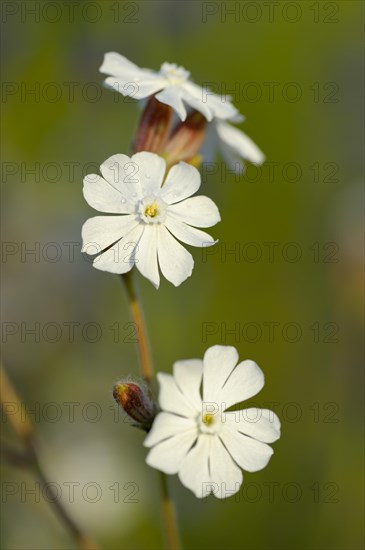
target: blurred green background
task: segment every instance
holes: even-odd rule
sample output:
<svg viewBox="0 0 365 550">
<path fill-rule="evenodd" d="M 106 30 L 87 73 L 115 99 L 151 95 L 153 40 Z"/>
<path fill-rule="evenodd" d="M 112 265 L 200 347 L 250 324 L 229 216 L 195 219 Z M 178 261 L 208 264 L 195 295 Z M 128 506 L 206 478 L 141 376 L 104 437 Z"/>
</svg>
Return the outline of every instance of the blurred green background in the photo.
<svg viewBox="0 0 365 550">
<path fill-rule="evenodd" d="M 234 102 L 247 119 L 240 127 L 257 142 L 268 158 L 259 172 L 252 165 L 239 181 L 218 163 L 212 176 L 203 170 L 202 192 L 212 197 L 221 209 L 222 222 L 210 231 L 221 242 L 205 256 L 200 250 L 191 250 L 196 261 L 193 277 L 176 289 L 163 279 L 159 292 L 138 275 L 156 370 L 170 371 L 174 360 L 202 356 L 207 347 L 214 344 L 236 345 L 241 359 L 252 358 L 264 369 L 267 384 L 254 402 L 274 409 L 282 420 L 282 437 L 266 470 L 246 475 L 238 499 L 199 501 L 175 479 L 170 478 L 186 549 L 363 549 L 362 266 L 363 36 L 363 2 L 349 0 L 333 2 L 62 2 L 3 2 L 2 176 L 3 184 L 3 360 L 9 374 L 36 423 L 43 464 L 50 481 L 59 484 L 63 502 L 75 519 L 107 549 L 161 549 L 157 473 L 144 464 L 143 435 L 117 416 L 111 394 L 112 383 L 127 374 L 138 375 L 138 362 L 126 298 L 118 277 L 95 270 L 80 254 L 80 230 L 84 221 L 95 213 L 82 198 L 82 178 L 116 152 L 128 153 L 140 111 L 136 103 L 101 87 L 102 75 L 97 72 L 106 51 L 118 51 L 139 65 L 157 69 L 163 61 L 175 62 L 189 69 L 196 83 L 212 82 L 217 92 L 232 92 Z M 49 505 L 28 490 L 35 489 L 35 479 L 24 470 L 2 465 L 2 549 L 67 549 L 75 547 Z M 3 420 L 3 438 L 18 444 Z M 74 498 L 70 498 L 70 483 L 74 483 Z"/>
</svg>

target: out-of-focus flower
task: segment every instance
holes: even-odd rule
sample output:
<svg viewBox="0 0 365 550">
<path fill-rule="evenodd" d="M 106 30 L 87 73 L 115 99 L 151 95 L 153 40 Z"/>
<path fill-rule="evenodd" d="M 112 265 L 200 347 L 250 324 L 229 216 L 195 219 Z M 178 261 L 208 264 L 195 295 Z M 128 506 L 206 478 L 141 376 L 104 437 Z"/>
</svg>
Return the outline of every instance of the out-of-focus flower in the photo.
<svg viewBox="0 0 365 550">
<path fill-rule="evenodd" d="M 241 175 L 244 171 L 244 161 L 249 161 L 257 165 L 261 165 L 265 160 L 265 156 L 258 146 L 254 143 L 250 137 L 234 126 L 223 120 L 215 119 L 208 124 L 205 141 L 201 150 L 201 154 L 205 162 L 213 162 L 215 158 L 217 150 L 219 151 L 230 170 Z M 244 117 L 238 116 L 230 121 L 235 122 L 241 122 Z"/>
<path fill-rule="evenodd" d="M 232 346 L 212 346 L 206 352 L 203 360 L 194 359 L 176 362 L 173 367 L 173 375 L 158 373 L 158 380 L 160 385 L 159 402 L 162 411 L 157 415 L 144 443 L 146 447 L 152 447 L 147 456 L 147 464 L 167 474 L 178 474 L 182 484 L 192 491 L 199 499 L 212 493 L 219 498 L 224 498 L 238 492 L 243 480 L 242 469 L 252 472 L 260 470 L 266 466 L 273 452 L 272 448 L 266 444 L 276 441 L 280 436 L 280 422 L 275 413 L 266 409 L 251 408 L 237 411 L 228 411 L 230 407 L 257 394 L 264 386 L 264 376 L 258 365 L 249 359 L 238 364 L 238 351 Z M 200 392 L 201 383 L 203 387 L 203 398 Z"/>
<path fill-rule="evenodd" d="M 104 74 L 110 75 L 105 79 L 105 84 L 125 96 L 129 96 L 139 100 L 155 95 L 157 100 L 172 107 L 182 121 L 187 117 L 187 107 L 200 111 L 209 122 L 215 117 L 226 119 L 234 117 L 238 111 L 229 100 L 222 101 L 220 96 L 195 84 L 189 79 L 190 73 L 182 67 L 172 63 L 163 63 L 158 72 L 152 70 L 139 67 L 123 56 L 115 52 L 110 52 L 105 54 L 103 62 L 99 70 Z"/>
<path fill-rule="evenodd" d="M 164 277 L 177 287 L 191 275 L 194 264 L 192 256 L 176 239 L 192 246 L 201 247 L 213 245 L 216 241 L 209 235 L 195 227 L 211 227 L 221 220 L 219 212 L 214 202 L 206 196 L 190 197 L 198 191 L 201 181 L 200 175 L 197 169 L 183 162 L 172 166 L 165 179 L 166 164 L 164 159 L 156 154 L 148 152 L 139 152 L 131 157 L 121 154 L 114 155 L 105 161 L 100 168 L 103 177 L 94 174 L 84 177 L 84 196 L 90 206 L 102 212 L 117 214 L 116 216 L 97 216 L 86 221 L 82 229 L 83 251 L 90 255 L 98 254 L 93 261 L 94 268 L 119 274 L 129 272 L 135 264 L 142 275 L 149 279 L 155 287 L 159 287 L 160 279 L 158 265 Z"/>
</svg>

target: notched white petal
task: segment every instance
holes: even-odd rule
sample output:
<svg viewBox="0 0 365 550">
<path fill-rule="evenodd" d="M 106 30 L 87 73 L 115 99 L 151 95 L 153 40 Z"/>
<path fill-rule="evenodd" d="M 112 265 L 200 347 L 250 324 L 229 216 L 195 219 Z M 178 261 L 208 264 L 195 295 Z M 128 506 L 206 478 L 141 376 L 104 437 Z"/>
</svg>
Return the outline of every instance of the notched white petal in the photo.
<svg viewBox="0 0 365 550">
<path fill-rule="evenodd" d="M 237 350 L 232 346 L 226 346 L 216 345 L 211 347 L 205 352 L 204 359 L 203 391 L 204 401 L 209 402 L 216 402 L 221 408 L 222 402 L 222 389 L 227 379 L 233 370 L 237 363 L 239 358 Z"/>
<path fill-rule="evenodd" d="M 241 486 L 243 479 L 243 475 L 241 469 L 237 466 L 232 457 L 226 449 L 219 438 L 220 437 L 213 437 L 212 439 L 209 460 L 211 483 L 211 489 L 214 496 L 220 499 L 227 498 L 237 493 Z"/>
<path fill-rule="evenodd" d="M 84 224 L 82 228 L 82 239 L 83 243 L 82 252 L 88 253 L 90 255 L 98 254 L 106 248 L 122 238 L 126 234 L 137 226 L 139 222 L 135 215 L 126 215 L 124 216 L 98 216 L 88 219 Z"/>
<path fill-rule="evenodd" d="M 212 200 L 205 196 L 195 196 L 187 199 L 179 203 L 171 205 L 169 209 L 169 213 L 180 221 L 196 227 L 211 227 L 221 220 L 218 208 Z"/>
<path fill-rule="evenodd" d="M 168 228 L 172 235 L 182 242 L 191 246 L 204 248 L 215 244 L 219 241 L 213 239 L 209 234 L 186 224 L 172 217 L 167 216 L 167 218 L 164 225 Z"/>
<path fill-rule="evenodd" d="M 254 408 L 252 408 L 228 412 L 223 415 L 224 421 L 227 425 L 243 434 L 265 443 L 272 443 L 280 438 L 280 421 L 276 414 L 272 411 L 267 409 Z"/>
<path fill-rule="evenodd" d="M 193 492 L 197 498 L 204 498 L 211 491 L 211 480 L 209 470 L 209 459 L 211 440 L 212 436 L 208 435 L 200 434 L 197 442 L 195 446 L 191 448 L 181 465 L 178 474 L 180 480 L 182 484 Z"/>
<path fill-rule="evenodd" d="M 174 286 L 178 286 L 190 276 L 191 276 L 194 264 L 194 261 L 191 255 L 169 232 L 163 225 L 161 225 L 158 234 L 158 259 L 161 271 L 167 280 L 169 280 Z"/>
<path fill-rule="evenodd" d="M 164 159 L 155 153 L 147 152 L 140 152 L 135 154 L 131 157 L 130 161 L 135 164 L 138 169 L 134 175 L 135 178 L 138 179 L 141 186 L 142 197 L 157 195 L 159 193 L 166 169 L 166 163 Z"/>
<path fill-rule="evenodd" d="M 192 419 L 183 417 L 173 414 L 165 412 L 160 412 L 155 418 L 151 429 L 145 439 L 143 445 L 147 447 L 151 447 L 166 439 L 187 431 L 196 430 L 196 422 Z"/>
<path fill-rule="evenodd" d="M 159 393 L 159 403 L 162 410 L 190 418 L 195 418 L 196 414 L 196 409 L 185 397 L 177 385 L 174 377 L 166 373 L 159 372 L 157 376 L 160 388 Z"/>
<path fill-rule="evenodd" d="M 148 225 L 146 224 L 143 229 L 143 233 L 139 241 L 135 256 L 136 258 L 136 265 L 141 274 L 149 280 L 157 288 L 159 288 L 160 280 L 157 259 L 157 233 L 159 229 L 157 225 Z"/>
<path fill-rule="evenodd" d="M 172 167 L 169 171 L 161 191 L 160 195 L 167 204 L 174 204 L 187 198 L 196 193 L 200 186 L 201 182 L 201 177 L 199 171 L 194 167 L 184 162 L 180 162 Z"/>
<path fill-rule="evenodd" d="M 91 207 L 101 212 L 117 214 L 122 214 L 131 213 L 133 210 L 117 186 L 112 185 L 103 178 L 95 174 L 90 174 L 84 177 L 83 195 L 85 199 Z"/>
<path fill-rule="evenodd" d="M 198 414 L 202 408 L 202 401 L 200 389 L 203 371 L 203 361 L 198 359 L 186 360 L 176 361 L 173 366 L 173 372 L 176 383 L 186 400 L 188 400 L 196 410 Z"/>
<path fill-rule="evenodd" d="M 130 271 L 135 264 L 135 254 L 143 229 L 139 224 L 134 229 L 127 233 L 122 239 L 95 258 L 92 265 L 97 269 L 113 273 L 120 274 Z"/>
<path fill-rule="evenodd" d="M 188 452 L 196 440 L 196 429 L 192 429 L 182 433 L 178 433 L 174 436 L 164 440 L 151 448 L 146 458 L 146 463 L 150 466 L 155 468 L 167 474 L 172 475 L 178 472 L 186 458 Z"/>
<path fill-rule="evenodd" d="M 258 441 L 239 432 L 224 424 L 223 427 L 219 435 L 225 446 L 237 464 L 244 470 L 251 472 L 258 471 L 266 467 L 273 453 L 273 449 L 265 443 Z"/>
<path fill-rule="evenodd" d="M 227 379 L 224 385 L 221 393 L 222 401 L 226 404 L 226 408 L 250 398 L 257 394 L 263 387 L 265 382 L 264 375 L 259 366 L 254 361 L 248 360 L 240 362 Z"/>
<path fill-rule="evenodd" d="M 123 181 L 126 175 L 124 166 L 131 160 L 127 155 L 121 154 L 115 154 L 110 157 L 103 162 L 100 167 L 101 172 L 106 181 L 107 181 L 113 186 L 118 188 Z"/>
</svg>

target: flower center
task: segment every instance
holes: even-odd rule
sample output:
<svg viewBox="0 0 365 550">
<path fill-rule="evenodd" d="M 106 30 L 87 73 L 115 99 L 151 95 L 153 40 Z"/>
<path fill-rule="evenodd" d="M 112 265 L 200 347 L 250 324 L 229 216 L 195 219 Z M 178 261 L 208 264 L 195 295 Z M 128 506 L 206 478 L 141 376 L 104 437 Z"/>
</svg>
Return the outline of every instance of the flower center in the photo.
<svg viewBox="0 0 365 550">
<path fill-rule="evenodd" d="M 149 196 L 141 200 L 137 207 L 137 211 L 142 221 L 148 224 L 152 224 L 163 223 L 166 218 L 167 204 L 161 199 L 155 196 Z"/>
<path fill-rule="evenodd" d="M 198 428 L 200 433 L 208 434 L 212 435 L 218 433 L 221 427 L 220 411 L 218 409 L 210 412 L 207 412 L 204 406 L 202 412 L 198 415 L 196 419 Z"/>
<path fill-rule="evenodd" d="M 214 415 L 207 413 L 208 414 L 204 414 L 202 418 L 202 422 L 208 426 L 212 426 L 210 425 L 212 424 L 214 419 Z"/>
<path fill-rule="evenodd" d="M 186 81 L 191 74 L 182 67 L 175 64 L 167 63 L 163 63 L 160 70 L 160 74 L 168 79 L 171 85 L 177 85 L 181 84 Z"/>
<path fill-rule="evenodd" d="M 156 203 L 152 203 L 154 204 L 151 204 L 146 207 L 144 212 L 145 216 L 147 216 L 153 218 L 159 213 L 158 206 Z"/>
</svg>

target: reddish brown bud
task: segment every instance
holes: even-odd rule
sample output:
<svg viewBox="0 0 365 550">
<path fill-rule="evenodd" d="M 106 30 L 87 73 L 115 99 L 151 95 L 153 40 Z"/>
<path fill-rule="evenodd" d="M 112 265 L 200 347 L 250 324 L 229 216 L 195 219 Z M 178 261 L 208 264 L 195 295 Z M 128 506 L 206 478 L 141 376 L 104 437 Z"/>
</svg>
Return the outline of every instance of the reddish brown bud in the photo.
<svg viewBox="0 0 365 550">
<path fill-rule="evenodd" d="M 130 418 L 134 421 L 134 425 L 143 429 L 148 430 L 151 426 L 156 413 L 155 406 L 148 389 L 137 383 L 120 381 L 114 385 L 113 394 L 115 400 L 124 410 Z"/>
<path fill-rule="evenodd" d="M 164 155 L 167 159 L 169 166 L 170 166 L 182 160 L 188 162 L 192 159 L 197 159 L 199 151 L 204 141 L 206 125 L 207 121 L 202 114 L 197 111 L 194 111 L 182 122 L 176 127 L 166 145 L 164 151 Z"/>
<path fill-rule="evenodd" d="M 133 148 L 134 152 L 145 151 L 159 153 L 163 151 L 170 129 L 172 119 L 173 111 L 171 107 L 156 100 L 154 96 L 151 96 L 147 103 L 140 120 Z"/>
</svg>

